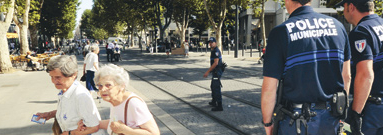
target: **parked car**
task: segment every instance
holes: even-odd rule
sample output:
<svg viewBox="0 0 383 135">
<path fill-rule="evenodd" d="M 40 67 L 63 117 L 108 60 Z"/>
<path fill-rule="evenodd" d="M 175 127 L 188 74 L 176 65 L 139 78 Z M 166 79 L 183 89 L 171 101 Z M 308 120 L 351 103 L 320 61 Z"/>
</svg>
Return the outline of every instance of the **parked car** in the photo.
<svg viewBox="0 0 383 135">
<path fill-rule="evenodd" d="M 113 41 L 117 43 L 119 45 L 123 45 L 126 43 L 123 41 L 124 40 L 118 37 L 109 37 L 107 40 L 108 43 L 112 43 Z"/>
</svg>

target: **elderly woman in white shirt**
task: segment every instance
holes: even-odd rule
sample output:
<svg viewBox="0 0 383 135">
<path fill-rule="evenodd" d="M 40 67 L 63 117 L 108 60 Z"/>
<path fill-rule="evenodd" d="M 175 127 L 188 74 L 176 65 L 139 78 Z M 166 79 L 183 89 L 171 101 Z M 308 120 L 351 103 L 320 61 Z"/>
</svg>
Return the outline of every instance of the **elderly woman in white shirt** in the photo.
<svg viewBox="0 0 383 135">
<path fill-rule="evenodd" d="M 129 76 L 127 72 L 122 68 L 112 64 L 110 64 L 100 68 L 100 70 L 96 73 L 95 78 L 96 86 L 99 88 L 101 96 L 107 102 L 111 103 L 110 112 L 110 120 L 102 120 L 100 123 L 100 129 L 107 129 L 108 133 L 111 134 L 115 133 L 120 134 L 120 133 L 125 134 L 139 135 L 146 134 L 159 135 L 160 133 L 159 129 L 156 123 L 145 102 L 139 97 L 135 94 L 131 92 L 127 91 L 129 83 Z"/>
<path fill-rule="evenodd" d="M 86 55 L 84 62 L 83 75 L 86 71 L 86 87 L 90 92 L 91 94 L 91 96 L 94 91 L 98 91 L 98 90 L 95 85 L 94 78 L 95 72 L 98 70 L 99 66 L 98 57 L 99 49 L 98 45 L 93 45 L 90 47 L 90 51 L 92 51 Z"/>
<path fill-rule="evenodd" d="M 51 77 L 51 81 L 55 86 L 60 91 L 58 95 L 58 104 L 57 109 L 49 112 L 39 113 L 35 114 L 38 115 L 38 119 L 43 118 L 47 120 L 55 117 L 62 131 L 62 135 L 68 135 L 87 134 L 98 135 L 102 133 L 99 131 L 99 127 L 101 118 L 94 101 L 87 89 L 79 83 L 76 79 L 78 70 L 77 61 L 74 56 L 63 55 L 59 55 L 51 58 L 47 66 L 47 71 Z M 78 126 L 78 121 L 83 120 L 87 128 L 86 130 L 77 130 Z"/>
</svg>

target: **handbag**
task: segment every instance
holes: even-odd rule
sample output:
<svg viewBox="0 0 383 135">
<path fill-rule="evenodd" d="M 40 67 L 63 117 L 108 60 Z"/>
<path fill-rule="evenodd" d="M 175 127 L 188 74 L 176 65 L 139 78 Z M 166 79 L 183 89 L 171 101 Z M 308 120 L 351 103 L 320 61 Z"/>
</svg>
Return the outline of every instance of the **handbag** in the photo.
<svg viewBox="0 0 383 135">
<path fill-rule="evenodd" d="M 80 81 L 86 81 L 86 73 L 84 74 L 83 75 L 80 79 Z"/>
<path fill-rule="evenodd" d="M 54 135 L 59 135 L 63 132 L 62 131 L 56 119 L 57 118 L 54 118 L 54 122 L 52 126 L 52 130 Z"/>
<path fill-rule="evenodd" d="M 130 100 L 130 99 L 135 98 L 137 98 L 141 100 L 142 102 L 142 99 L 136 96 L 133 96 L 131 97 L 126 101 L 124 113 L 124 121 L 125 119 L 124 124 L 127 125 L 127 112 L 128 104 Z M 113 131 L 112 130 L 112 135 L 113 135 Z M 122 134 L 117 134 L 120 135 L 124 135 Z"/>
</svg>

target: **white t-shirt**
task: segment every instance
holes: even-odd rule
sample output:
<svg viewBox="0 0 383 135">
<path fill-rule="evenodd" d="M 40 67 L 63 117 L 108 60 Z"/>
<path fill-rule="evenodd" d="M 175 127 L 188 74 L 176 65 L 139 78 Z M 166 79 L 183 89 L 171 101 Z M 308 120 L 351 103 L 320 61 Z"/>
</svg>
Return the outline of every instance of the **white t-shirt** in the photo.
<svg viewBox="0 0 383 135">
<path fill-rule="evenodd" d="M 90 45 L 88 44 L 84 46 L 84 51 L 86 52 L 87 50 L 89 54 L 91 52 L 90 47 Z"/>
<path fill-rule="evenodd" d="M 86 64 L 85 70 L 97 71 L 96 70 L 95 66 L 94 68 L 94 63 L 97 63 L 96 65 L 98 66 L 98 55 L 92 52 L 91 52 L 86 55 L 84 63 Z"/>
<path fill-rule="evenodd" d="M 60 126 L 62 131 L 68 131 L 77 129 L 77 124 L 81 119 L 87 127 L 94 127 L 99 125 L 101 118 L 94 101 L 88 90 L 83 86 L 76 80 L 65 93 L 60 92 L 58 95 L 58 103 L 56 115 L 56 118 Z M 97 132 L 91 135 L 102 135 L 102 129 Z"/>
<path fill-rule="evenodd" d="M 137 98 L 132 98 L 129 102 L 127 110 L 127 125 L 132 128 L 139 128 L 139 125 L 145 124 L 147 122 L 152 119 L 153 119 L 153 117 L 148 108 L 145 102 Z M 137 96 L 136 94 L 132 93 L 125 101 L 120 104 L 116 106 L 111 106 L 110 109 L 110 120 L 108 125 L 107 132 L 111 135 L 112 131 L 110 127 L 111 122 L 119 121 L 120 120 L 124 123 L 125 123 L 125 119 L 124 115 L 125 111 L 125 106 L 126 102 L 129 98 L 133 96 Z"/>
<path fill-rule="evenodd" d="M 113 43 L 109 43 L 108 48 L 106 49 L 111 49 L 115 48 L 115 45 Z"/>
</svg>

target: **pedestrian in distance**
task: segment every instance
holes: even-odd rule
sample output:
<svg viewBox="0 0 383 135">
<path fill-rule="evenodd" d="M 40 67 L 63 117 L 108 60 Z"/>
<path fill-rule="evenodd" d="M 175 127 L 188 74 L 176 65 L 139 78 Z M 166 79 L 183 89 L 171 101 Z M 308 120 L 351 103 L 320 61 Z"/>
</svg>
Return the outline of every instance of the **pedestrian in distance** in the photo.
<svg viewBox="0 0 383 135">
<path fill-rule="evenodd" d="M 29 51 L 28 51 L 26 56 L 25 56 L 28 60 L 29 58 L 29 62 L 27 62 L 27 66 L 28 65 L 32 67 L 32 71 L 36 71 L 37 70 L 41 71 L 42 69 L 43 68 L 39 66 L 41 65 L 39 61 L 38 63 L 38 58 L 36 57 L 31 56 L 32 53 Z"/>
<path fill-rule="evenodd" d="M 171 41 L 171 47 L 175 48 L 173 49 L 177 48 L 177 47 L 176 43 L 172 40 Z"/>
<path fill-rule="evenodd" d="M 107 59 L 108 63 L 110 61 L 109 59 L 110 55 L 109 57 L 110 53 L 109 50 L 111 49 L 108 49 L 108 47 L 110 43 L 106 43 L 105 50 L 106 48 Z"/>
<path fill-rule="evenodd" d="M 51 82 L 55 85 L 56 89 L 60 90 L 58 97 L 58 102 L 57 109 L 49 112 L 39 113 L 35 114 L 38 116 L 37 120 L 43 118 L 47 120 L 54 118 L 56 119 L 62 131 L 61 135 L 80 134 L 87 134 L 98 135 L 102 133 L 99 131 L 99 127 L 101 118 L 93 99 L 88 91 L 81 83 L 76 80 L 78 73 L 78 69 L 76 57 L 67 55 L 59 55 L 51 58 L 47 66 L 47 71 L 51 77 Z M 77 130 L 78 126 L 77 124 L 82 119 L 87 128 L 86 130 Z"/>
<path fill-rule="evenodd" d="M 120 53 L 121 55 L 121 50 L 119 45 L 115 45 L 115 48 L 113 49 L 114 51 L 114 59 L 117 63 L 119 60 L 122 60 L 121 57 Z"/>
<path fill-rule="evenodd" d="M 109 43 L 107 47 L 107 58 L 108 62 L 113 62 L 114 56 L 114 51 L 115 45 L 114 42 L 116 41 L 113 41 L 113 43 Z"/>
<path fill-rule="evenodd" d="M 381 17 L 374 13 L 374 0 L 344 0 L 335 6 L 337 7 L 344 6 L 344 16 L 347 21 L 355 27 L 349 34 L 349 38 L 352 58 L 351 59 L 352 63 L 351 68 L 352 78 L 351 89 L 350 93 L 353 94 L 353 100 L 346 122 L 349 123 L 353 134 L 359 134 L 374 135 L 383 134 L 383 117 L 380 112 L 383 112 L 383 107 L 381 99 L 383 98 L 383 42 L 383 20 Z"/>
<path fill-rule="evenodd" d="M 99 47 L 100 45 L 100 44 L 98 40 L 96 40 L 94 45 L 95 45 Z M 98 58 L 98 62 L 100 62 L 100 60 L 99 53 L 97 54 Z"/>
<path fill-rule="evenodd" d="M 159 135 L 160 133 L 159 129 L 153 116 L 149 110 L 145 102 L 139 96 L 132 92 L 130 92 L 128 88 L 129 84 L 129 74 L 122 68 L 112 64 L 108 64 L 100 68 L 99 72 L 97 72 L 95 77 L 95 81 L 104 101 L 111 103 L 110 112 L 110 119 L 100 121 L 100 129 L 106 129 L 109 135 L 116 134 L 121 134 L 144 135 L 148 134 L 155 135 Z M 80 122 L 78 128 L 82 130 L 88 128 L 83 126 Z"/>
<path fill-rule="evenodd" d="M 165 51 L 167 55 L 167 57 L 169 57 L 169 53 L 171 48 L 171 46 L 167 39 L 165 41 Z"/>
<path fill-rule="evenodd" d="M 94 78 L 95 72 L 97 72 L 99 68 L 98 56 L 97 54 L 99 53 L 99 49 L 98 45 L 91 45 L 90 48 L 91 52 L 87 54 L 84 61 L 83 74 L 86 74 L 86 87 L 89 91 L 92 96 L 94 92 L 98 92 L 99 91 L 95 85 Z M 97 99 L 101 99 L 100 98 L 97 93 Z"/>
<path fill-rule="evenodd" d="M 50 47 L 48 47 L 46 51 L 45 50 L 44 54 L 52 54 L 54 52 L 52 52 Z"/>
<path fill-rule="evenodd" d="M 90 51 L 90 41 L 88 40 L 86 45 L 85 45 L 83 49 L 84 49 L 83 52 L 83 57 L 85 57 Z"/>
<path fill-rule="evenodd" d="M 221 68 L 223 64 L 222 63 L 222 57 L 221 53 L 216 44 L 216 39 L 213 37 L 212 36 L 209 40 L 209 44 L 211 48 L 210 63 L 210 68 L 204 73 L 203 77 L 206 78 L 211 72 L 212 74 L 211 86 L 210 86 L 212 93 L 212 101 L 208 104 L 212 106 L 215 107 L 210 110 L 212 111 L 223 111 L 222 102 L 222 98 L 221 89 L 222 85 L 220 79 L 223 73 L 223 72 Z"/>
<path fill-rule="evenodd" d="M 285 0 L 285 4 L 287 11 L 290 15 L 288 20 L 273 28 L 269 35 L 266 48 L 267 52 L 264 57 L 264 63 L 263 74 L 264 78 L 262 87 L 261 98 L 262 121 L 267 135 L 275 134 L 282 135 L 290 135 L 299 134 L 306 135 L 310 134 L 315 135 L 338 135 L 339 125 L 340 119 L 345 117 L 345 108 L 347 108 L 347 95 L 349 88 L 351 78 L 350 67 L 350 60 L 351 56 L 350 52 L 348 36 L 343 25 L 336 19 L 332 17 L 314 12 L 313 8 L 310 5 L 312 0 Z"/>
<path fill-rule="evenodd" d="M 189 45 L 187 41 L 185 41 L 184 46 L 185 51 L 185 55 L 183 56 L 188 57 L 189 57 Z"/>
<path fill-rule="evenodd" d="M 262 64 L 264 60 L 264 56 L 266 52 L 266 48 L 263 47 L 262 50 L 262 55 L 258 61 L 258 64 Z"/>
</svg>

